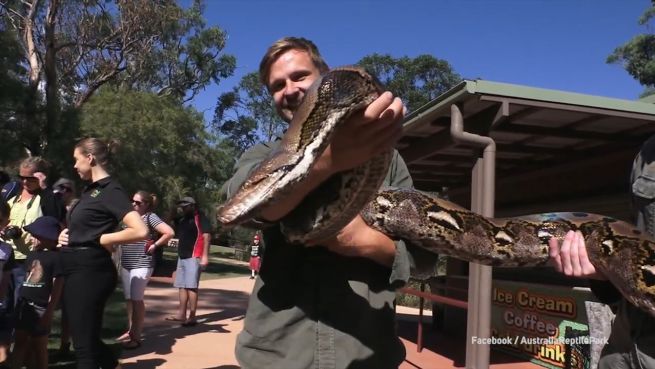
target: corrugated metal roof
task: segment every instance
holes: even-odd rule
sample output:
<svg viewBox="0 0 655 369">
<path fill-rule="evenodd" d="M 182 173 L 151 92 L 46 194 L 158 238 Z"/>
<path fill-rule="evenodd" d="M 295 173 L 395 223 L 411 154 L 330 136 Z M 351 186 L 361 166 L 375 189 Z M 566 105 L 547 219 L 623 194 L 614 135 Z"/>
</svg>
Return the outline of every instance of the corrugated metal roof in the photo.
<svg viewBox="0 0 655 369">
<path fill-rule="evenodd" d="M 478 149 L 455 143 L 450 137 L 450 105 L 457 104 L 463 113 L 465 130 L 492 137 L 498 146 L 496 204 L 512 206 L 525 201 L 541 201 L 549 196 L 555 196 L 568 191 L 568 195 L 601 193 L 624 190 L 632 159 L 641 145 L 651 134 L 655 134 L 655 105 L 642 101 L 625 100 L 481 80 L 465 80 L 437 98 L 409 115 L 406 120 L 403 138 L 399 141 L 398 148 L 408 164 L 417 188 L 437 192 L 447 189 L 452 198 L 465 205 L 470 187 L 470 170 L 478 155 Z M 547 179 L 544 172 L 553 176 L 569 175 L 573 184 L 568 187 Z"/>
</svg>

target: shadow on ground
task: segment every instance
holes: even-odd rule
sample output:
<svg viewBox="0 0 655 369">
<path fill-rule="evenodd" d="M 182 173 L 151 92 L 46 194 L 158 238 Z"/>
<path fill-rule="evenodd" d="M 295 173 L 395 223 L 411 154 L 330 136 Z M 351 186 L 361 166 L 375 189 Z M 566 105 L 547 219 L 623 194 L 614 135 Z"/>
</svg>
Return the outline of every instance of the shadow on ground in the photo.
<svg viewBox="0 0 655 369">
<path fill-rule="evenodd" d="M 177 340 L 200 333 L 208 333 L 221 334 L 230 332 L 224 328 L 227 324 L 216 323 L 227 320 L 238 320 L 243 319 L 249 295 L 239 291 L 216 289 L 200 289 L 200 304 L 212 307 L 213 312 L 197 316 L 198 324 L 191 327 L 185 327 L 178 323 L 166 321 L 165 318 L 170 315 L 170 297 L 158 295 L 153 296 L 148 299 L 148 313 L 149 321 L 156 322 L 145 330 L 142 347 L 132 350 L 123 350 L 122 357 L 126 359 L 150 353 L 161 355 L 170 354 Z M 156 360 L 140 360 L 136 363 L 126 363 L 123 368 L 132 369 L 142 369 L 153 368 L 163 364 L 162 359 Z M 149 288 L 173 288 L 169 283 L 150 283 Z M 158 308 L 166 304 L 168 308 Z M 220 368 L 227 369 L 232 367 L 226 366 Z"/>
</svg>

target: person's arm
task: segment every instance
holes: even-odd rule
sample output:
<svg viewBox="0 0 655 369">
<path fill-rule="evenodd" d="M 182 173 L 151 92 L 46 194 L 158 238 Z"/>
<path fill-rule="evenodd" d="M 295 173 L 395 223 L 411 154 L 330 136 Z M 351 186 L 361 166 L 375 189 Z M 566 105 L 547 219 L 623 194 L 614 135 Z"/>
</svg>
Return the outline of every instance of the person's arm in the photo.
<svg viewBox="0 0 655 369">
<path fill-rule="evenodd" d="M 155 230 L 161 235 L 160 237 L 155 243 L 156 246 L 162 246 L 167 244 L 169 240 L 173 238 L 175 234 L 174 230 L 167 224 L 165 223 L 161 223 L 155 227 Z"/>
<path fill-rule="evenodd" d="M 202 234 L 203 248 L 200 260 L 200 266 L 204 269 L 208 264 L 209 259 L 208 258 L 210 246 L 211 234 L 212 229 L 211 224 L 208 219 L 203 213 L 199 213 L 199 223 L 200 221 L 198 232 Z"/>
<path fill-rule="evenodd" d="M 124 244 L 144 240 L 148 235 L 148 228 L 142 220 L 140 215 L 135 211 L 130 211 L 123 217 L 122 221 L 125 227 L 119 231 L 111 233 L 102 234 L 99 241 L 101 246 L 108 250 L 110 253 L 113 252 L 113 245 L 120 244 Z"/>
<path fill-rule="evenodd" d="M 203 269 L 207 266 L 209 261 L 208 257 L 210 245 L 210 238 L 211 238 L 209 233 L 204 233 L 202 234 L 203 238 L 203 252 L 200 261 L 200 265 Z"/>
<path fill-rule="evenodd" d="M 167 224 L 163 222 L 157 224 L 154 228 L 161 236 L 156 240 L 148 251 L 148 253 L 153 253 L 156 247 L 163 247 L 168 244 L 169 241 L 173 238 L 175 234 L 173 229 Z"/>
</svg>

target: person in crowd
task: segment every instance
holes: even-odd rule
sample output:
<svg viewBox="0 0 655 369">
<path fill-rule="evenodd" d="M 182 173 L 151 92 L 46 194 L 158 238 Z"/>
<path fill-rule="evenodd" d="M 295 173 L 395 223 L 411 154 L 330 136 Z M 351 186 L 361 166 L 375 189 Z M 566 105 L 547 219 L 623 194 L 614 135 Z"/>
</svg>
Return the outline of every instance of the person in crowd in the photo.
<svg viewBox="0 0 655 369">
<path fill-rule="evenodd" d="M 48 188 L 42 188 L 40 178 L 48 171 L 49 165 L 42 157 L 32 156 L 23 160 L 19 166 L 19 178 L 21 182 L 21 192 L 7 200 L 11 208 L 10 223 L 5 232 L 7 242 L 11 244 L 14 250 L 16 263 L 13 269 L 7 298 L 11 299 L 14 304 L 6 306 L 10 309 L 16 305 L 21 287 L 25 279 L 25 260 L 32 245 L 27 233 L 22 231 L 22 227 L 33 222 L 41 216 L 52 216 L 63 224 L 66 211 L 62 201 Z"/>
<path fill-rule="evenodd" d="M 52 187 L 55 195 L 59 196 L 64 204 L 67 214 L 78 201 L 75 183 L 70 179 L 62 177 L 55 182 Z M 71 356 L 70 347 L 70 332 L 67 320 L 63 314 L 60 324 L 61 324 L 60 346 L 57 353 L 60 358 L 64 359 Z"/>
<path fill-rule="evenodd" d="M 145 239 L 148 234 L 148 229 L 138 212 L 133 209 L 129 198 L 118 181 L 109 174 L 108 165 L 117 145 L 114 141 L 106 143 L 99 139 L 90 137 L 76 143 L 73 154 L 74 167 L 82 180 L 90 182 L 81 193 L 79 202 L 68 214 L 67 228 L 60 233 L 58 241 L 63 246 L 60 251 L 64 276 L 63 301 L 64 312 L 69 322 L 78 369 L 120 368 L 120 365 L 109 347 L 102 342 L 100 336 L 105 305 L 117 283 L 117 272 L 111 257 L 115 245 L 131 243 Z"/>
<path fill-rule="evenodd" d="M 200 211 L 193 197 L 184 197 L 177 203 L 182 215 L 176 222 L 175 230 L 178 240 L 178 255 L 177 268 L 175 274 L 174 287 L 179 289 L 179 305 L 177 315 L 166 317 L 168 321 L 180 322 L 184 326 L 193 326 L 197 324 L 196 315 L 198 300 L 199 281 L 201 272 L 208 264 L 208 257 L 210 241 L 211 224 L 204 214 Z"/>
<path fill-rule="evenodd" d="M 10 208 L 6 201 L 0 199 L 0 290 L 0 301 L 4 301 L 8 290 L 9 282 L 11 278 L 11 271 L 14 266 L 14 256 L 12 246 L 4 241 L 4 229 L 9 224 Z M 4 303 L 0 308 L 0 368 L 8 368 L 7 361 L 11 344 L 12 326 L 8 312 Z"/>
<path fill-rule="evenodd" d="M 34 248 L 28 253 L 26 265 L 27 269 L 27 277 L 21 289 L 15 317 L 16 321 L 15 342 L 12 354 L 12 368 L 19 369 L 24 366 L 28 353 L 32 356 L 36 369 L 48 369 L 48 337 L 54 312 L 60 300 L 63 283 L 59 253 L 55 251 L 60 230 L 60 225 L 56 217 L 44 216 L 37 219 L 32 223 L 24 227 L 25 231 L 34 239 Z"/>
<path fill-rule="evenodd" d="M 121 245 L 121 277 L 126 304 L 129 327 L 127 331 L 116 340 L 123 342 L 123 347 L 127 349 L 134 349 L 140 347 L 143 324 L 145 313 L 144 294 L 146 286 L 154 268 L 153 256 L 157 248 L 164 247 L 174 235 L 173 229 L 161 220 L 159 216 L 153 212 L 156 206 L 157 199 L 155 195 L 142 190 L 135 192 L 132 198 L 132 206 L 139 214 L 149 230 L 149 234 L 147 240 Z"/>
<path fill-rule="evenodd" d="M 76 203 L 76 190 L 74 182 L 70 179 L 66 178 L 60 178 L 54 183 L 53 188 L 53 192 L 60 196 L 65 206 L 67 211 Z"/>
<path fill-rule="evenodd" d="M 252 243 L 250 247 L 250 254 L 249 265 L 251 272 L 250 280 L 255 278 L 259 272 L 261 261 L 261 255 L 264 249 L 261 247 L 259 234 L 255 234 Z"/>
<path fill-rule="evenodd" d="M 580 232 L 569 232 L 561 245 L 554 239 L 550 241 L 550 259 L 558 271 L 570 276 L 589 278 L 591 289 L 600 301 L 615 307 L 616 313 L 608 342 L 602 350 L 598 365 L 598 369 L 655 369 L 655 317 L 629 303 L 607 279 L 604 275 L 600 274 L 590 262 L 583 236 Z M 652 136 L 642 147 L 634 161 L 630 180 L 631 186 L 630 190 L 634 214 L 634 221 L 639 229 L 655 237 L 655 136 Z"/>
<path fill-rule="evenodd" d="M 245 369 L 266 367 L 287 368 L 397 368 L 405 356 L 404 346 L 396 335 L 394 308 L 395 290 L 409 279 L 410 256 L 403 242 L 395 242 L 367 225 L 360 216 L 356 217 L 335 236 L 325 240 L 317 240 L 309 245 L 292 245 L 285 240 L 278 221 L 298 205 L 306 195 L 335 173 L 353 168 L 392 148 L 401 135 L 404 112 L 402 101 L 390 92 L 385 92 L 361 112 L 354 114 L 336 131 L 330 144 L 309 171 L 305 185 L 276 200 L 275 204 L 263 208 L 257 221 L 262 223 L 265 247 L 262 266 L 251 295 L 243 329 L 237 338 L 236 355 L 241 367 Z M 279 116 L 290 123 L 309 88 L 328 68 L 314 43 L 304 38 L 287 37 L 275 42 L 268 50 L 260 63 L 259 76 L 270 93 Z M 273 141 L 255 146 L 243 154 L 236 164 L 235 173 L 223 188 L 229 197 L 236 192 L 252 170 L 272 151 L 280 147 L 278 138 Z M 396 187 L 412 187 L 412 181 L 405 163 L 396 150 L 384 184 Z"/>
<path fill-rule="evenodd" d="M 0 171 L 0 199 L 5 200 L 5 201 L 14 196 L 20 192 L 21 188 L 20 182 L 11 179 L 8 173 L 4 171 Z"/>
</svg>

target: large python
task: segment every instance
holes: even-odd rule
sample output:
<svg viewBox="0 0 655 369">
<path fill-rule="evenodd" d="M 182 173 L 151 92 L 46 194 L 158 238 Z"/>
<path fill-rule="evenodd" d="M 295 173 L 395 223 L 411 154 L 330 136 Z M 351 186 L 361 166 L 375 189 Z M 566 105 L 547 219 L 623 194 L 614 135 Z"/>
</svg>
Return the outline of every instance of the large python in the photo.
<svg viewBox="0 0 655 369">
<path fill-rule="evenodd" d="M 552 237 L 562 240 L 569 229 L 583 232 L 590 260 L 597 270 L 607 277 L 631 303 L 655 316 L 655 240 L 632 225 L 606 216 L 584 213 L 548 213 L 501 219 L 486 218 L 445 200 L 415 190 L 403 189 L 379 189 L 390 163 L 390 153 L 385 153 L 352 170 L 333 176 L 312 193 L 281 222 L 283 232 L 290 241 L 301 243 L 311 240 L 319 240 L 335 234 L 358 214 L 371 226 L 392 238 L 405 240 L 410 246 L 472 262 L 501 267 L 545 265 L 548 260 L 548 240 Z M 382 90 L 378 82 L 360 68 L 335 68 L 314 83 L 305 96 L 278 148 L 254 170 L 242 186 L 218 211 L 218 220 L 227 225 L 243 224 L 256 219 L 260 209 L 291 192 L 301 185 L 313 163 L 324 151 L 336 129 L 355 112 L 365 107 L 378 97 Z"/>
</svg>

